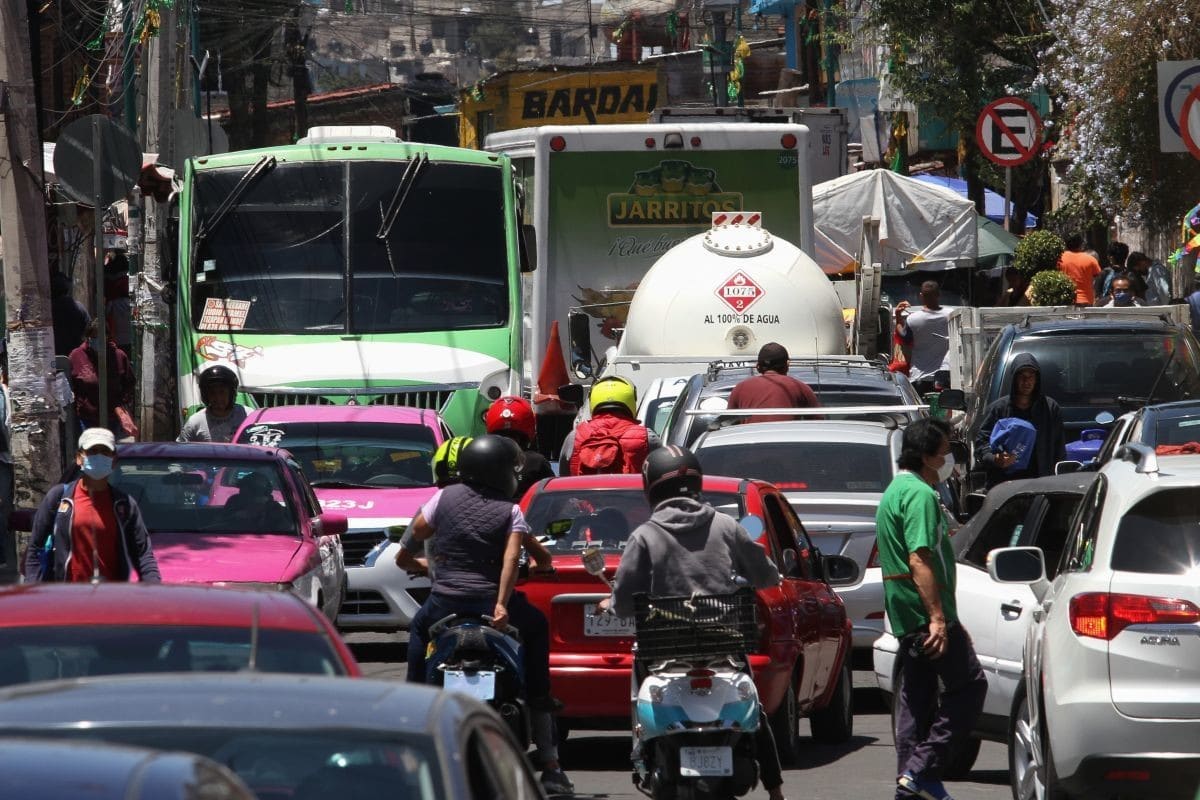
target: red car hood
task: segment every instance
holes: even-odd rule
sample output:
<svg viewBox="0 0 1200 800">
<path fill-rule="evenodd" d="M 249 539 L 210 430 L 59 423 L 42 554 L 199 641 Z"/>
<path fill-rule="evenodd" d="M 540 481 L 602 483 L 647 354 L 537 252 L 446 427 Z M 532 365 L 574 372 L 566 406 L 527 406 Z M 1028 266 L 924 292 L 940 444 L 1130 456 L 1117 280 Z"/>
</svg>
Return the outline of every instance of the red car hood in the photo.
<svg viewBox="0 0 1200 800">
<path fill-rule="evenodd" d="M 256 582 L 290 582 L 309 570 L 310 555 L 315 557 L 315 546 L 295 536 L 278 534 L 270 535 L 243 534 L 157 533 L 152 536 L 152 545 L 163 581 L 170 583 L 209 583 L 217 581 Z"/>
</svg>

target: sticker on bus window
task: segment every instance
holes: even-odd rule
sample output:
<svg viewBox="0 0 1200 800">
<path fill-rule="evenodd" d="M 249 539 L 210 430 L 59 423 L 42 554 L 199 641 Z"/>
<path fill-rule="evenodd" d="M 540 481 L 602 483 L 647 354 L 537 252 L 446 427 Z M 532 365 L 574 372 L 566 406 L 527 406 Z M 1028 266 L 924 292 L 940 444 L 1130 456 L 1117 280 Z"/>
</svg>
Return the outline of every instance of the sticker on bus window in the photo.
<svg viewBox="0 0 1200 800">
<path fill-rule="evenodd" d="M 199 325 L 199 330 L 243 330 L 251 305 L 251 301 L 219 298 L 207 298 Z"/>
</svg>

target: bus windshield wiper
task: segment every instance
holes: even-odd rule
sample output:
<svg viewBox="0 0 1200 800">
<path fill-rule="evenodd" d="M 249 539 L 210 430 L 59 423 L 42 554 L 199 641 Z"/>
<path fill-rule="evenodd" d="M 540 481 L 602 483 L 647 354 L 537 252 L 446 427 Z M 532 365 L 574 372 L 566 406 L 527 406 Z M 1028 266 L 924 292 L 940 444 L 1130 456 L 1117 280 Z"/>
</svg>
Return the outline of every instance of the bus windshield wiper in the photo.
<svg viewBox="0 0 1200 800">
<path fill-rule="evenodd" d="M 392 227 L 397 219 L 411 189 L 416 182 L 420 174 L 430 163 L 427 154 L 421 154 L 411 160 L 406 168 L 386 209 L 381 211 L 381 224 L 376 234 L 376 238 L 384 244 L 393 277 L 397 274 L 393 260 L 388 239 Z"/>
<path fill-rule="evenodd" d="M 277 163 L 275 157 L 270 155 L 264 155 L 252 166 L 246 171 L 212 214 L 206 219 L 201 222 L 194 236 L 194 241 L 197 245 L 210 235 L 223 219 L 240 201 L 243 196 L 258 179 L 275 168 Z"/>
</svg>

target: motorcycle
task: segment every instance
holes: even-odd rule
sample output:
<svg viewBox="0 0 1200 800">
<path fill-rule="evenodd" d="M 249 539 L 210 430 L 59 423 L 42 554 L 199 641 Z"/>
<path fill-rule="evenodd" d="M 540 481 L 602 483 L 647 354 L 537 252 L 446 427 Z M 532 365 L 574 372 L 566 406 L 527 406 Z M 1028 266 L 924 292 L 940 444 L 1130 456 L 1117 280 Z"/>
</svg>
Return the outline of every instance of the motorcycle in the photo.
<svg viewBox="0 0 1200 800">
<path fill-rule="evenodd" d="M 631 677 L 633 753 L 633 780 L 639 791 L 656 800 L 680 800 L 742 796 L 759 782 L 755 738 L 760 720 L 760 704 L 746 655 L 757 637 L 755 594 L 750 588 L 725 595 L 678 597 L 635 596 L 636 636 L 634 667 Z M 588 550 L 581 555 L 587 571 L 610 585 L 599 551 Z"/>
<path fill-rule="evenodd" d="M 491 627 L 492 618 L 487 615 L 470 615 L 450 614 L 429 627 L 431 653 L 426 661 L 426 683 L 467 694 L 492 706 L 505 721 L 521 746 L 526 747 L 531 741 L 529 710 L 525 700 L 524 654 L 518 629 L 510 625 L 503 631 Z"/>
</svg>

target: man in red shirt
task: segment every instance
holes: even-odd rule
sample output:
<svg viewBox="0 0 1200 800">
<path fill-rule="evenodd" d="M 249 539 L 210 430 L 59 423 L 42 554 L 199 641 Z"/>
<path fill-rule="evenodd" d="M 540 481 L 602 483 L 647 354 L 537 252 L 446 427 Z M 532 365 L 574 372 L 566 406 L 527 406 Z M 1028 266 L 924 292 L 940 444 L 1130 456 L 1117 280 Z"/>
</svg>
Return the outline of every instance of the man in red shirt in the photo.
<svg viewBox="0 0 1200 800">
<path fill-rule="evenodd" d="M 1101 268 L 1096 258 L 1083 251 L 1084 240 L 1081 234 L 1073 234 L 1066 241 L 1067 250 L 1061 255 L 1058 265 L 1059 270 L 1071 278 L 1076 287 L 1075 306 L 1092 306 L 1095 301 L 1095 291 L 1094 284 L 1095 278 L 1101 274 Z"/>
<path fill-rule="evenodd" d="M 784 345 L 772 342 L 761 347 L 758 355 L 756 367 L 759 374 L 746 379 L 735 386 L 729 397 L 728 410 L 746 409 L 817 408 L 821 405 L 812 389 L 805 383 L 787 375 L 789 355 Z M 744 422 L 782 421 L 800 418 L 815 419 L 820 417 L 797 417 L 790 415 L 745 416 Z"/>
<path fill-rule="evenodd" d="M 134 570 L 142 582 L 160 582 L 160 575 L 147 530 L 136 502 L 124 492 L 108 484 L 116 454 L 115 436 L 108 428 L 93 427 L 85 430 L 79 437 L 76 460 L 81 469 L 79 480 L 55 486 L 49 491 L 36 512 L 30 546 L 26 555 L 25 581 L 86 582 L 96 580 L 127 581 Z"/>
</svg>

